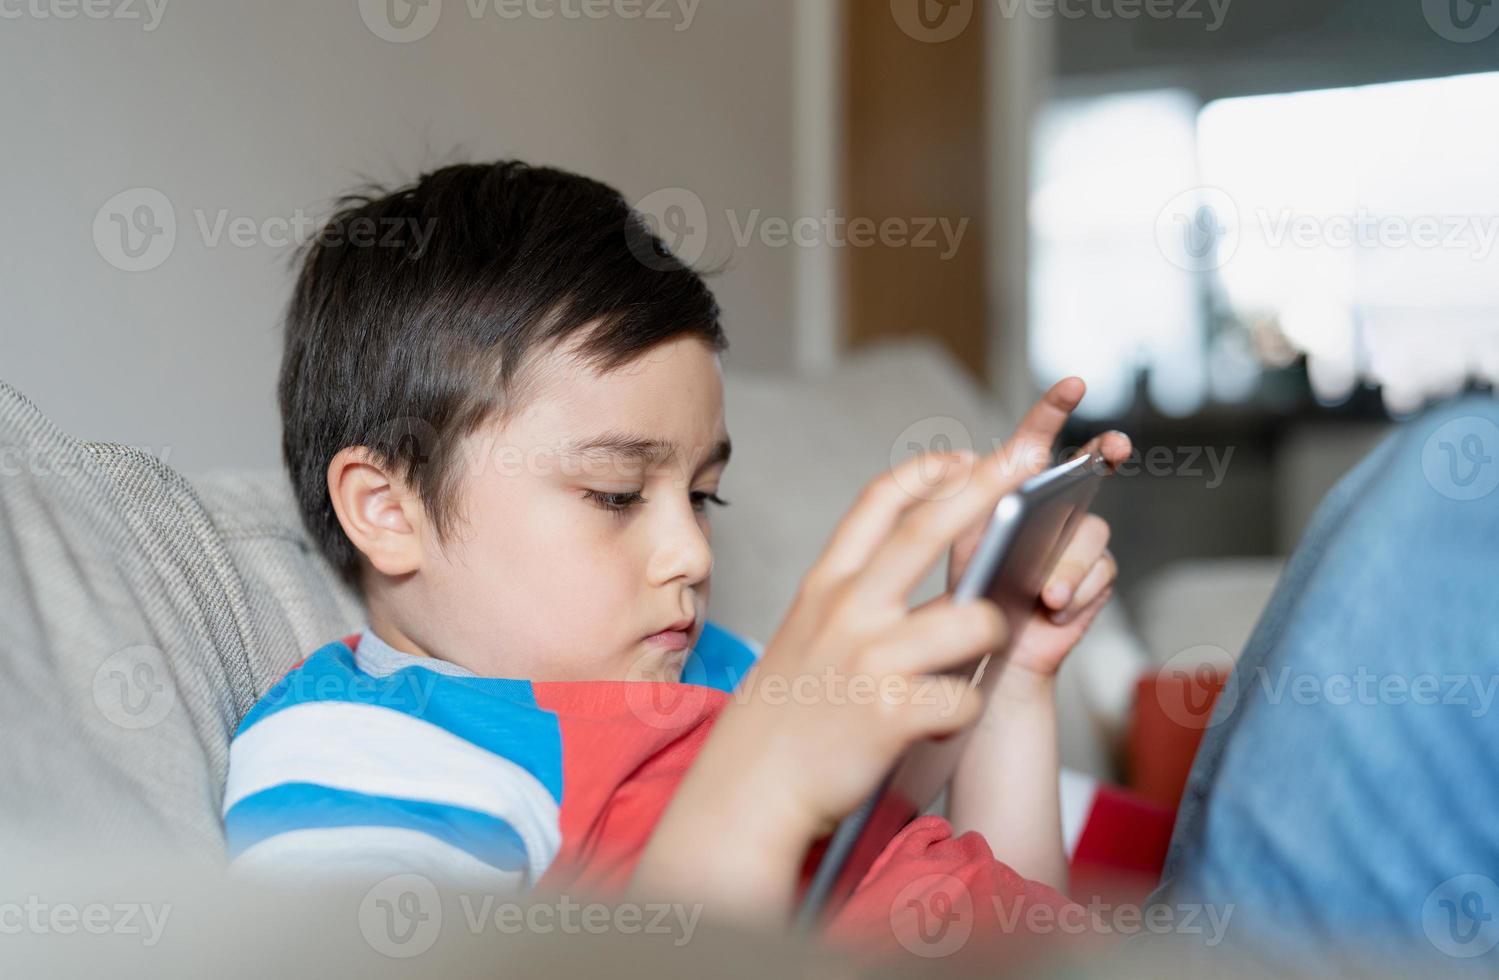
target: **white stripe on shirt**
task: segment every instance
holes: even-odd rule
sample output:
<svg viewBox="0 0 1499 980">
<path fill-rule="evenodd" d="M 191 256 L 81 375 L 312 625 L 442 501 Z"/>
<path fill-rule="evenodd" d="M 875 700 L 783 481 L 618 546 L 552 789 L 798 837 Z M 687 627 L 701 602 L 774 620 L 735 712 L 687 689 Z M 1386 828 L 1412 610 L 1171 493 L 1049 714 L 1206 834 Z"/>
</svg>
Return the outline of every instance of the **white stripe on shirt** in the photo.
<svg viewBox="0 0 1499 980">
<path fill-rule="evenodd" d="M 541 877 L 560 847 L 559 807 L 544 785 L 526 769 L 429 722 L 379 705 L 342 702 L 312 702 L 291 706 L 266 717 L 236 737 L 230 745 L 229 777 L 223 804 L 225 814 L 237 802 L 257 792 L 286 783 L 307 783 L 367 794 L 459 806 L 498 817 L 510 825 L 525 844 L 531 880 Z"/>
</svg>

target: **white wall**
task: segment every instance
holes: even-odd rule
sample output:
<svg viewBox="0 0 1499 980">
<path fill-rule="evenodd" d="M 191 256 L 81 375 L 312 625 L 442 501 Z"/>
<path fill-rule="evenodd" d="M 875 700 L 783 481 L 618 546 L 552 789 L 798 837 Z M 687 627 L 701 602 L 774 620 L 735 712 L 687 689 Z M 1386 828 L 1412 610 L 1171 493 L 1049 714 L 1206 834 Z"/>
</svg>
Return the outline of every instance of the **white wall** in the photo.
<svg viewBox="0 0 1499 980">
<path fill-rule="evenodd" d="M 793 248 L 735 245 L 724 213 L 791 216 L 793 205 L 792 0 L 668 0 L 659 8 L 669 18 L 564 17 L 584 10 L 585 0 L 522 0 L 551 18 L 470 16 L 470 0 L 430 0 L 441 13 L 430 35 L 403 43 L 384 40 L 365 24 L 388 0 L 166 0 L 153 31 L 146 0 L 87 0 L 118 16 L 61 18 L 77 0 L 0 0 L 0 55 L 9 91 L 0 106 L 4 159 L 0 206 L 8 224 L 0 241 L 0 377 L 22 389 L 66 430 L 82 437 L 148 446 L 188 473 L 218 466 L 265 466 L 279 463 L 274 388 L 291 247 L 206 243 L 197 216 L 266 219 L 325 214 L 332 196 L 365 178 L 393 181 L 453 160 L 513 156 L 572 168 L 614 184 L 633 200 L 663 187 L 686 187 L 703 199 L 712 233 L 701 263 L 729 262 L 716 284 L 732 346 L 727 364 L 753 368 L 786 366 L 792 358 Z M 175 211 L 177 238 L 166 260 L 149 271 L 124 272 L 107 262 L 94 238 L 95 215 L 113 195 L 138 186 L 160 190 Z M 605 0 L 599 10 L 630 10 L 629 0 Z M 649 11 L 659 0 L 637 0 L 636 10 Z"/>
<path fill-rule="evenodd" d="M 1029 16 L 1023 11 L 1014 17 L 992 16 L 985 17 L 985 84 L 988 166 L 987 286 L 989 303 L 989 380 L 997 399 L 1013 418 L 1020 418 L 1040 391 L 1030 367 L 1029 324 L 1030 231 L 1029 210 L 1033 120 L 1046 97 L 1053 68 L 1055 18 Z"/>
</svg>

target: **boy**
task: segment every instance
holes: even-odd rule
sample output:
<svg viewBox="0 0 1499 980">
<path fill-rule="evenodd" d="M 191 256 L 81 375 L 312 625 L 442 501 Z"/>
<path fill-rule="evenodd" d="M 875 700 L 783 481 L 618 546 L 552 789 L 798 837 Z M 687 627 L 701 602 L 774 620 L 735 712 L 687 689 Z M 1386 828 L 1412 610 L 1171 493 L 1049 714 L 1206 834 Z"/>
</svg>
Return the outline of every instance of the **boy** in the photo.
<svg viewBox="0 0 1499 980">
<path fill-rule="evenodd" d="M 331 563 L 362 592 L 369 624 L 361 633 L 327 645 L 290 672 L 243 720 L 232 747 L 224 811 L 235 866 L 461 876 L 499 889 L 542 885 L 609 891 L 632 887 L 702 902 L 710 915 L 784 924 L 808 848 L 872 788 L 900 751 L 917 739 L 980 723 L 951 786 L 951 822 L 998 844 L 1013 871 L 992 860 L 980 836 L 932 817 L 908 828 L 888 851 L 879 873 L 892 884 L 917 868 L 979 868 L 996 890 L 1017 890 L 1036 901 L 1059 903 L 1066 876 L 1058 815 L 1053 676 L 1070 649 L 1109 597 L 1115 573 L 1106 524 L 1090 517 L 1083 525 L 1043 595 L 1052 615 L 1036 614 L 1008 659 L 983 721 L 973 692 L 956 701 L 915 696 L 938 682 L 934 674 L 1006 641 L 1006 622 L 989 601 L 907 608 L 904 598 L 951 545 L 950 584 L 973 552 L 985 518 L 1003 492 L 1046 464 L 1052 442 L 1083 393 L 1077 379 L 1061 382 L 1036 406 L 1003 452 L 978 461 L 971 456 L 921 457 L 872 483 L 835 533 L 757 665 L 754 650 L 708 622 L 713 509 L 729 455 L 718 354 L 726 348 L 715 301 L 698 274 L 679 263 L 618 194 L 599 182 L 517 162 L 446 167 L 382 197 L 348 198 L 306 253 L 287 316 L 280 386 L 284 456 L 308 533 Z M 771 678 L 901 680 L 911 697 L 772 699 L 755 695 Z M 421 237 L 361 246 L 337 231 L 358 222 L 423 229 Z M 1130 447 L 1112 432 L 1094 446 L 1116 465 Z"/>
</svg>

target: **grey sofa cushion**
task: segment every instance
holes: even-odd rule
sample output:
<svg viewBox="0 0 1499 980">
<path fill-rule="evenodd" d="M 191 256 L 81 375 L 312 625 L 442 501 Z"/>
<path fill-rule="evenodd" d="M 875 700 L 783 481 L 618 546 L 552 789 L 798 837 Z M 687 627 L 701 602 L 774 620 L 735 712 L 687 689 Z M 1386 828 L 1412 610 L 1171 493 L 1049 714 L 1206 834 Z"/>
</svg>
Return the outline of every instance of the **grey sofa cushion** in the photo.
<svg viewBox="0 0 1499 980">
<path fill-rule="evenodd" d="M 363 626 L 365 615 L 360 598 L 344 584 L 311 543 L 301 524 L 287 476 L 280 470 L 218 471 L 193 479 L 194 486 L 244 584 L 254 639 L 249 655 L 260 676 L 272 683 L 302 658 L 319 647 Z"/>
<path fill-rule="evenodd" d="M 0 382 L 0 683 L 0 817 L 7 837 L 36 844 L 60 837 L 111 846 L 167 846 L 187 857 L 216 858 L 223 850 L 218 814 L 231 728 L 269 681 L 248 655 L 254 641 L 250 605 L 224 543 L 187 482 L 156 458 L 124 446 L 82 443 L 61 432 L 15 389 Z"/>
</svg>

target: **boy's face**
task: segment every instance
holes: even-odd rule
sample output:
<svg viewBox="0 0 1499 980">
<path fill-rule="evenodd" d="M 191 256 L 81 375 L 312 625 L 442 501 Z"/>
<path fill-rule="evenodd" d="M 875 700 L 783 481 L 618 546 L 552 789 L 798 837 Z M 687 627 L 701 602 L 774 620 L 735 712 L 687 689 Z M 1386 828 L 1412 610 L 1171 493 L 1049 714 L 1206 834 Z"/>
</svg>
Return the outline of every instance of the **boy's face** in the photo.
<svg viewBox="0 0 1499 980">
<path fill-rule="evenodd" d="M 430 652 L 487 676 L 513 676 L 539 680 L 674 679 L 701 633 L 709 596 L 712 508 L 728 459 L 719 358 L 700 339 L 684 337 L 663 343 L 614 371 L 600 376 L 560 350 L 541 361 L 524 408 L 507 423 L 479 429 L 461 452 L 460 501 L 451 537 L 440 546 L 425 534 L 421 572 L 393 591 L 408 632 Z M 651 637 L 689 619 L 685 632 Z"/>
</svg>

